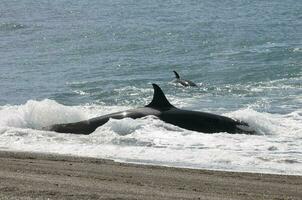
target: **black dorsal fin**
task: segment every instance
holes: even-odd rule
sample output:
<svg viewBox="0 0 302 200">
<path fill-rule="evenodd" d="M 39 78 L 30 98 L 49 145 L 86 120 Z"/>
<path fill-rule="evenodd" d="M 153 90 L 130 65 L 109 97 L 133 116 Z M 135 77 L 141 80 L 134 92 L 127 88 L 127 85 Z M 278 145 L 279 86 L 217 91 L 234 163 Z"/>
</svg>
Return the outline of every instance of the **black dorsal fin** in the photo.
<svg viewBox="0 0 302 200">
<path fill-rule="evenodd" d="M 149 107 L 161 109 L 165 109 L 169 108 L 174 107 L 174 106 L 170 104 L 170 103 L 165 96 L 163 92 L 159 86 L 155 84 L 152 84 L 154 91 L 153 98 L 150 104 L 146 105 L 146 107 Z"/>
<path fill-rule="evenodd" d="M 175 75 L 175 76 L 178 80 L 180 78 L 179 74 L 175 71 L 173 71 Z"/>
</svg>

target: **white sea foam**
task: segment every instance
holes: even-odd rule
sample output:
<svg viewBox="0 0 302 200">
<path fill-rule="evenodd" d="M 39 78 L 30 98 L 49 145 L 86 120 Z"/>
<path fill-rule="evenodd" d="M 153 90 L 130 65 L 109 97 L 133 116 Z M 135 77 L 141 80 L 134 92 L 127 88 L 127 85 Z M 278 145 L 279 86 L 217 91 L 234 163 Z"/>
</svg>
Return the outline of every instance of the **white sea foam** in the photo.
<svg viewBox="0 0 302 200">
<path fill-rule="evenodd" d="M 25 105 L 0 107 L 0 150 L 7 150 L 44 152 L 106 158 L 126 162 L 131 162 L 195 168 L 199 168 L 240 171 L 292 174 L 302 175 L 302 110 L 283 115 L 279 114 L 261 113 L 251 109 L 243 109 L 227 113 L 223 115 L 245 121 L 260 135 L 250 135 L 219 133 L 213 134 L 206 134 L 185 130 L 164 122 L 153 116 L 149 116 L 136 120 L 128 118 L 117 120 L 112 119 L 93 133 L 89 135 L 62 134 L 39 130 L 43 127 L 52 124 L 76 121 L 121 110 L 127 109 L 129 107 L 88 105 L 82 106 L 65 106 L 51 100 L 29 101 Z"/>
<path fill-rule="evenodd" d="M 81 120 L 87 117 L 81 110 L 73 107 L 64 106 L 52 100 L 46 100 L 38 102 L 30 100 L 26 104 L 18 106 L 5 106 L 1 107 L 0 114 L 0 126 L 4 126 L 24 128 L 29 128 L 38 129 L 51 124 L 72 122 Z"/>
</svg>

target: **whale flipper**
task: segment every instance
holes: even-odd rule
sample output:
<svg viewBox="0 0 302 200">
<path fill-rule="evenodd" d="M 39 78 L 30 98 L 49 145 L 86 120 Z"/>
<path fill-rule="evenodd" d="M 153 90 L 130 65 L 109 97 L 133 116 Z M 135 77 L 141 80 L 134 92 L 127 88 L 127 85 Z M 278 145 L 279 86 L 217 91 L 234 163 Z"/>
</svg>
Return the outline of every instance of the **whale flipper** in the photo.
<svg viewBox="0 0 302 200">
<path fill-rule="evenodd" d="M 152 102 L 147 105 L 144 107 L 148 107 L 160 109 L 162 110 L 167 109 L 174 108 L 174 106 L 170 104 L 170 103 L 165 96 L 165 95 L 159 86 L 155 84 L 152 84 L 153 88 L 154 88 L 154 92 Z"/>
</svg>

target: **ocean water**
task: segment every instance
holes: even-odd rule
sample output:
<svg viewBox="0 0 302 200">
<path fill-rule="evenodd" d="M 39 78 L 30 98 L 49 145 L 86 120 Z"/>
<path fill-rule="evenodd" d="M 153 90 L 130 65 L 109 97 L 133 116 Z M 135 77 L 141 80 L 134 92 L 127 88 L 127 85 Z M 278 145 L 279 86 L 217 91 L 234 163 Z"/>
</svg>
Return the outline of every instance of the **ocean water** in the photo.
<svg viewBox="0 0 302 200">
<path fill-rule="evenodd" d="M 119 0 L 93 1 L 84 0 L 78 1 L 58 0 L 48 1 L 2 0 L 0 8 L 0 150 L 42 152 L 105 158 L 126 162 L 182 167 L 236 171 L 302 175 L 302 2 L 294 0 L 256 1 L 247 0 L 235 1 L 230 0 L 196 1 L 158 1 L 154 0 L 142 1 Z M 259 134 L 247 135 L 220 133 L 208 134 L 185 130 L 150 116 L 140 119 L 111 120 L 88 136 L 83 135 L 61 134 L 42 130 L 42 127 L 57 123 L 74 122 L 109 113 L 143 106 L 151 101 L 153 94 L 152 83 L 159 84 L 172 104 L 180 108 L 214 113 L 245 121 Z M 181 76 L 197 83 L 199 88 L 186 88 L 173 84 L 173 70 L 178 71 Z"/>
</svg>

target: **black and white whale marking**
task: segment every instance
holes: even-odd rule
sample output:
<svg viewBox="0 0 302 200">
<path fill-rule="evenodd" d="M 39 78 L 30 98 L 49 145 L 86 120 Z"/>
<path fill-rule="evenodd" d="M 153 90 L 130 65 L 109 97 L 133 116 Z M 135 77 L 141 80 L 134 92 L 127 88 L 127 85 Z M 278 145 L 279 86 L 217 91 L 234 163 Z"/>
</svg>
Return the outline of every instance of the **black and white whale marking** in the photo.
<svg viewBox="0 0 302 200">
<path fill-rule="evenodd" d="M 193 82 L 189 80 L 187 80 L 180 78 L 179 74 L 175 71 L 173 71 L 175 75 L 175 77 L 176 79 L 172 82 L 176 83 L 181 84 L 181 85 L 186 87 L 189 86 L 197 87 L 197 85 Z"/>
<path fill-rule="evenodd" d="M 43 129 L 46 130 L 58 132 L 62 133 L 85 134 L 89 134 L 95 131 L 99 127 L 103 125 L 108 122 L 110 118 L 117 119 L 130 118 L 134 119 L 144 117 L 149 115 L 153 115 L 166 122 L 185 129 L 206 133 L 214 133 L 221 132 L 247 134 L 254 134 L 254 131 L 249 131 L 249 127 L 246 123 L 234 120 L 230 118 L 218 115 L 202 112 L 185 110 L 179 109 L 170 104 L 170 103 L 166 98 L 163 92 L 159 86 L 153 83 L 154 93 L 152 101 L 144 107 L 114 113 L 105 115 L 87 120 L 74 123 L 60 124 L 53 125 L 49 127 Z"/>
</svg>

